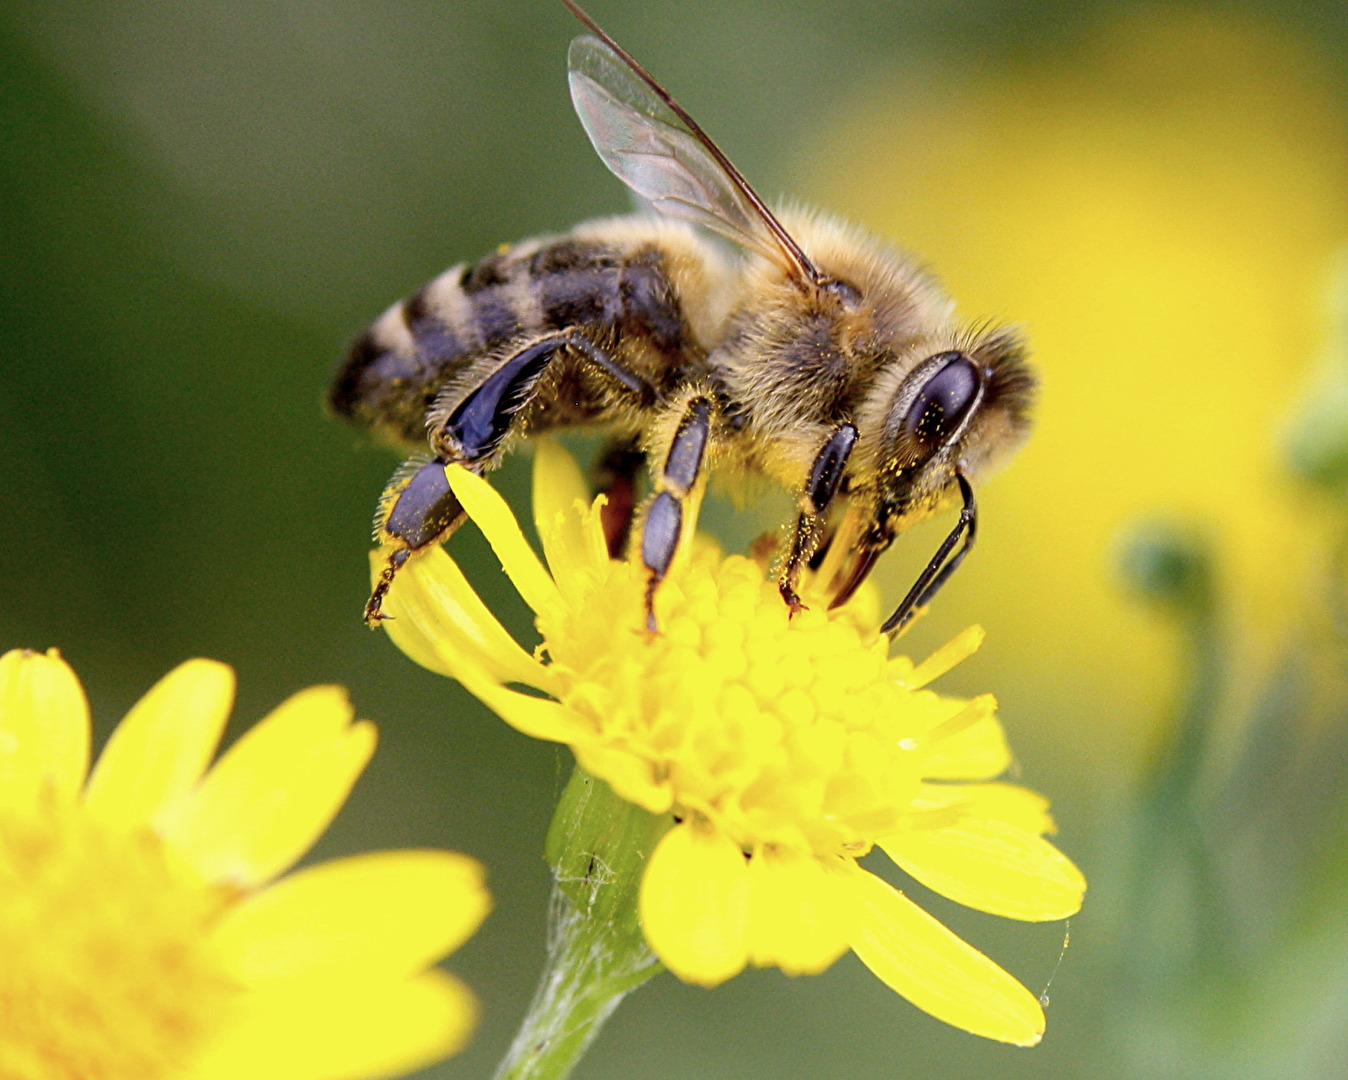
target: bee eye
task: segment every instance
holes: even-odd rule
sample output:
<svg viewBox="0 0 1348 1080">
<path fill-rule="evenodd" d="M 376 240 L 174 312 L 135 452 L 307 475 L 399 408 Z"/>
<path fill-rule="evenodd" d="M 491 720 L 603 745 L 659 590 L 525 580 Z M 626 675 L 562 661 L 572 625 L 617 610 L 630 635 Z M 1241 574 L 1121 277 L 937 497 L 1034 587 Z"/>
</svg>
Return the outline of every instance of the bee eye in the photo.
<svg viewBox="0 0 1348 1080">
<path fill-rule="evenodd" d="M 934 454 L 959 428 L 979 396 L 980 378 L 974 364 L 961 353 L 949 352 L 932 359 L 947 359 L 925 382 L 910 405 L 903 421 L 902 430 L 907 439 L 918 451 L 922 460 Z"/>
</svg>

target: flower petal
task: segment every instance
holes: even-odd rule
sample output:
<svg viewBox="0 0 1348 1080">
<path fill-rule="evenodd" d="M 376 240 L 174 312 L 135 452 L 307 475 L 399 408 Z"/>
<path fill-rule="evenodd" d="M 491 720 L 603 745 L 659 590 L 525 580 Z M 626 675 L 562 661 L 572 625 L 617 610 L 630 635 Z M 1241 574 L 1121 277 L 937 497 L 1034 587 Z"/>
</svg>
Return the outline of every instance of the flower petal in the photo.
<svg viewBox="0 0 1348 1080">
<path fill-rule="evenodd" d="M 437 545 L 410 559 L 393 583 L 384 606 L 388 618 L 381 624 L 395 644 L 415 662 L 437 673 L 457 678 L 457 670 L 470 663 L 497 682 L 519 682 L 550 691 L 553 681 L 551 674 L 516 642 L 484 604 L 452 558 Z M 381 552 L 371 552 L 372 577 L 377 578 L 385 563 Z"/>
<path fill-rule="evenodd" d="M 623 747 L 609 747 L 601 737 L 572 742 L 571 747 L 579 765 L 593 775 L 602 777 L 620 797 L 654 814 L 666 813 L 671 807 L 673 800 L 673 786 L 669 779 L 656 780 L 652 774 L 656 771 L 650 760 Z"/>
<path fill-rule="evenodd" d="M 1086 885 L 1084 877 L 1069 859 L 1042 838 L 1003 821 L 967 820 L 945 828 L 910 830 L 878 841 L 897 865 L 929 888 L 961 904 L 996 915 L 1028 921 L 1044 921 L 1065 918 L 1079 910 Z"/>
<path fill-rule="evenodd" d="M 826 969 L 847 950 L 850 933 L 850 907 L 839 893 L 838 881 L 827 873 L 814 855 L 763 850 L 755 853 L 749 864 L 750 894 L 748 925 L 749 962 L 760 967 L 779 966 L 787 975 L 818 974 Z"/>
<path fill-rule="evenodd" d="M 925 807 L 951 807 L 959 810 L 959 818 L 1003 821 L 1033 835 L 1053 834 L 1057 828 L 1048 810 L 1049 800 L 1028 789 L 1009 783 L 993 782 L 957 784 L 923 784 L 914 804 Z"/>
<path fill-rule="evenodd" d="M 891 886 L 852 863 L 845 873 L 856 905 L 856 923 L 851 944 L 860 959 L 880 979 L 919 1008 L 941 1020 L 980 1036 L 1024 1046 L 1038 1044 L 1044 1031 L 1044 1011 L 1032 993 L 982 953 L 973 948 Z"/>
<path fill-rule="evenodd" d="M 976 652 L 985 639 L 986 633 L 980 626 L 970 626 L 939 648 L 914 668 L 904 680 L 907 685 L 915 689 L 924 687 L 951 670 Z"/>
<path fill-rule="evenodd" d="M 1003 729 L 995 714 L 996 702 L 990 695 L 982 695 L 968 702 L 942 698 L 943 703 L 952 709 L 950 717 L 935 727 L 924 737 L 924 745 L 929 747 L 928 756 L 923 768 L 923 776 L 928 779 L 976 780 L 995 778 L 1009 767 L 1012 759 Z"/>
<path fill-rule="evenodd" d="M 88 704 L 77 677 L 55 649 L 45 654 L 16 648 L 0 656 L 0 804 L 16 807 L 32 806 L 42 791 L 51 791 L 64 798 L 74 798 L 84 780 L 88 766 L 91 734 Z"/>
<path fill-rule="evenodd" d="M 648 944 L 667 967 L 683 981 L 712 987 L 739 973 L 748 961 L 747 926 L 750 886 L 748 863 L 739 847 L 725 835 L 687 820 L 665 833 L 651 856 L 641 884 L 639 902 L 640 916 Z"/>
<path fill-rule="evenodd" d="M 579 572 L 591 567 L 602 566 L 608 559 L 606 546 L 601 543 L 597 549 L 593 543 L 593 531 L 587 518 L 593 501 L 576 460 L 553 439 L 544 437 L 536 440 L 532 493 L 534 520 L 543 546 L 545 559 L 555 581 L 564 594 L 576 585 Z"/>
<path fill-rule="evenodd" d="M 138 701 L 112 734 L 94 768 L 84 795 L 89 813 L 114 829 L 151 824 L 159 810 L 180 797 L 200 778 L 214 754 L 233 703 L 235 678 L 231 667 L 212 660 L 196 659 L 183 663 L 165 676 Z"/>
<path fill-rule="evenodd" d="M 487 681 L 470 668 L 466 667 L 455 675 L 465 688 L 510 725 L 530 737 L 557 742 L 573 743 L 593 737 L 593 728 L 590 722 L 559 702 L 522 693 Z"/>
<path fill-rule="evenodd" d="M 570 516 L 574 510 L 575 503 L 589 504 L 592 500 L 590 490 L 576 461 L 555 439 L 544 436 L 534 440 L 535 457 L 532 480 L 532 503 L 536 523 L 540 524 L 560 516 Z"/>
<path fill-rule="evenodd" d="M 434 969 L 413 979 L 396 981 L 322 978 L 288 980 L 241 997 L 238 1010 L 223 1026 L 218 1036 L 184 1080 L 369 1080 L 399 1076 L 460 1050 L 476 1022 L 477 1006 L 472 994 L 454 977 Z"/>
<path fill-rule="evenodd" d="M 350 723 L 352 712 L 344 690 L 338 687 L 315 687 L 295 694 L 239 739 L 193 792 L 161 814 L 160 832 L 206 879 L 249 886 L 264 882 L 289 867 L 308 850 L 336 814 L 374 749 L 375 729 L 367 722 Z"/>
<path fill-rule="evenodd" d="M 374 978 L 394 979 L 413 975 L 454 950 L 475 931 L 491 906 L 480 863 L 457 853 L 424 850 L 377 852 L 319 864 L 289 875 L 230 910 L 213 937 L 235 977 L 247 986 L 330 971 L 335 975 L 356 968 Z"/>
<path fill-rule="evenodd" d="M 479 527 L 500 560 L 503 569 L 525 602 L 536 612 L 543 612 L 560 601 L 557 587 L 525 538 L 509 506 L 487 481 L 458 465 L 446 466 L 446 475 L 452 489 L 468 514 Z"/>
</svg>

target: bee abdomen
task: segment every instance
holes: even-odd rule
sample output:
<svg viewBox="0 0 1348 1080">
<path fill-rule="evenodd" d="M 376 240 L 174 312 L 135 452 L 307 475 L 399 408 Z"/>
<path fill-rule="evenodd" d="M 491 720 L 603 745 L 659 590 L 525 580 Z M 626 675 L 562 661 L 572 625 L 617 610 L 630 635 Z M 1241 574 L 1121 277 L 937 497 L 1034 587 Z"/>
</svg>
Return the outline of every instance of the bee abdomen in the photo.
<svg viewBox="0 0 1348 1080">
<path fill-rule="evenodd" d="M 668 357 L 684 348 L 684 319 L 658 246 L 638 242 L 629 248 L 566 237 L 501 249 L 474 264 L 455 266 L 391 309 L 354 342 L 331 388 L 329 402 L 338 415 L 385 432 L 399 442 L 418 442 L 423 436 L 426 415 L 441 388 L 480 357 L 508 352 L 513 343 L 523 344 L 542 335 L 570 329 L 593 332 L 594 337 L 627 344 L 643 340 Z"/>
<path fill-rule="evenodd" d="M 331 388 L 328 402 L 338 415 L 381 432 L 398 442 L 417 443 L 424 437 L 425 415 L 443 384 L 498 341 L 519 332 L 519 320 L 507 309 L 504 313 L 494 298 L 476 299 L 490 280 L 497 255 L 474 266 L 456 266 L 434 279 L 416 293 L 389 308 L 378 320 L 353 342 Z M 486 267 L 474 281 L 469 279 L 481 267 Z M 462 287 L 469 282 L 474 293 Z"/>
<path fill-rule="evenodd" d="M 338 416 L 377 430 L 396 441 L 413 442 L 420 438 L 426 409 L 434 396 L 435 377 L 426 367 L 411 342 L 387 330 L 387 315 L 355 339 L 329 390 L 328 404 Z"/>
</svg>

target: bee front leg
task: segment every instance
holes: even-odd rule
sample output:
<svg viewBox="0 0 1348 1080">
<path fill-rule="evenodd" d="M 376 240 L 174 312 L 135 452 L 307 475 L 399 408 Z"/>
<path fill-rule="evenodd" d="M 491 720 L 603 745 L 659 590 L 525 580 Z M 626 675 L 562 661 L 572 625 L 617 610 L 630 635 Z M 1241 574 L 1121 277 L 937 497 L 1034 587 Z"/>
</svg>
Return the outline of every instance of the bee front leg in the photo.
<svg viewBox="0 0 1348 1080">
<path fill-rule="evenodd" d="M 977 532 L 977 507 L 972 487 L 962 468 L 956 468 L 955 477 L 962 499 L 963 505 L 957 522 L 893 614 L 881 627 L 881 632 L 894 636 L 901 632 L 921 609 L 925 608 L 964 560 L 975 543 Z M 963 543 L 958 552 L 954 550 L 962 535 Z"/>
<path fill-rule="evenodd" d="M 779 592 L 793 614 L 806 608 L 795 589 L 800 573 L 810 561 L 821 539 L 825 515 L 840 487 L 848 458 L 856 442 L 857 430 L 851 423 L 844 423 L 837 428 L 818 453 L 812 465 L 801 499 L 802 508 L 794 527 L 789 551 L 783 563 L 778 583 Z"/>
<path fill-rule="evenodd" d="M 643 563 L 650 573 L 645 596 L 647 631 L 652 634 L 659 632 L 653 608 L 656 590 L 668 572 L 681 538 L 683 523 L 683 505 L 699 475 L 710 435 L 712 419 L 712 403 L 708 397 L 696 396 L 689 400 L 666 455 L 662 471 L 656 481 L 657 491 L 646 512 L 642 528 L 641 549 Z"/>
</svg>

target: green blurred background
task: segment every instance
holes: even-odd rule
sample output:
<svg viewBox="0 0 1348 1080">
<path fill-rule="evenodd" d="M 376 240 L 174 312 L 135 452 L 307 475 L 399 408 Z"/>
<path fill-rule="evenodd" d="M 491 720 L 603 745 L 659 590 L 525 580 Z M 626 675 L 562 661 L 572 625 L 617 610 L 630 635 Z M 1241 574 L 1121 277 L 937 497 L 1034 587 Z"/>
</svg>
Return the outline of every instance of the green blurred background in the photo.
<svg viewBox="0 0 1348 1080">
<path fill-rule="evenodd" d="M 970 621 L 987 626 L 989 642 L 946 688 L 997 692 L 1026 783 L 1054 799 L 1063 847 L 1094 884 L 1052 985 L 1047 1041 L 1031 1053 L 984 1043 L 916 1014 L 849 957 L 819 979 L 754 972 L 710 993 L 662 977 L 624 1004 L 577 1075 L 587 1077 L 1343 1076 L 1348 1069 L 1348 919 L 1340 909 L 1345 872 L 1343 583 L 1340 438 L 1348 401 L 1348 334 L 1335 338 L 1331 261 L 1348 237 L 1348 6 L 1312 3 L 1175 5 L 980 1 L 592 0 L 591 12 L 663 80 L 769 197 L 786 191 L 844 214 L 925 256 L 969 315 L 1025 323 L 1046 382 L 1036 438 L 1007 473 L 984 488 L 981 548 L 906 644 L 922 653 Z M 324 415 L 320 396 L 346 341 L 385 307 L 455 261 L 629 205 L 574 121 L 564 83 L 571 18 L 551 1 L 211 3 L 0 2 L 0 304 L 0 646 L 60 647 L 86 682 L 102 732 L 157 678 L 188 655 L 227 660 L 241 675 L 237 728 L 307 683 L 341 681 L 382 733 L 378 755 L 317 855 L 392 846 L 454 846 L 488 864 L 496 913 L 451 964 L 480 994 L 484 1020 L 470 1050 L 425 1076 L 487 1076 L 523 1013 L 541 960 L 548 881 L 541 840 L 569 764 L 564 751 L 523 738 L 361 625 L 369 517 L 396 459 Z M 1149 604 L 1118 582 L 1118 550 L 1134 521 L 1174 521 L 1213 588 Z M 1000 923 L 931 901 L 931 908 L 1039 991 L 1058 964 L 1065 928 Z M 530 631 L 468 529 L 454 543 L 522 635 Z M 931 532 L 894 552 L 879 577 L 893 599 L 935 542 Z M 718 509 L 708 519 L 733 544 L 774 523 L 769 508 Z M 1198 756 L 1175 766 L 1175 725 L 1204 732 Z M 522 509 L 527 461 L 496 474 Z"/>
</svg>

